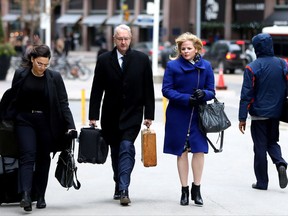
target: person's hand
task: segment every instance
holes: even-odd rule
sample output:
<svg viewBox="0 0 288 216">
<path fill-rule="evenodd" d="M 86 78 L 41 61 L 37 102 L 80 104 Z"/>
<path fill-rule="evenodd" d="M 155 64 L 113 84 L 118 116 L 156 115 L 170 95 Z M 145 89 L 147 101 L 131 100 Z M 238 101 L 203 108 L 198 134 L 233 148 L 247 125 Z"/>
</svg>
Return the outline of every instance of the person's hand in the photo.
<svg viewBox="0 0 288 216">
<path fill-rule="evenodd" d="M 143 125 L 145 125 L 148 129 L 152 124 L 152 120 L 148 119 L 145 119 L 143 123 Z"/>
<path fill-rule="evenodd" d="M 240 121 L 239 124 L 239 129 L 242 134 L 244 134 L 246 127 L 246 121 Z"/>
<path fill-rule="evenodd" d="M 93 127 L 91 126 L 96 127 L 97 127 L 97 121 L 95 120 L 89 120 L 89 126 Z"/>
<path fill-rule="evenodd" d="M 196 100 L 196 96 L 195 98 L 192 94 L 192 96 L 190 96 L 189 100 L 189 104 L 191 107 L 196 106 L 199 104 L 197 98 Z"/>
<path fill-rule="evenodd" d="M 78 134 L 76 129 L 68 129 L 68 130 L 67 134 L 73 139 L 77 138 Z"/>
<path fill-rule="evenodd" d="M 204 99 L 205 93 L 204 91 L 200 89 L 196 89 L 193 95 L 197 100 L 201 100 L 203 97 Z"/>
</svg>

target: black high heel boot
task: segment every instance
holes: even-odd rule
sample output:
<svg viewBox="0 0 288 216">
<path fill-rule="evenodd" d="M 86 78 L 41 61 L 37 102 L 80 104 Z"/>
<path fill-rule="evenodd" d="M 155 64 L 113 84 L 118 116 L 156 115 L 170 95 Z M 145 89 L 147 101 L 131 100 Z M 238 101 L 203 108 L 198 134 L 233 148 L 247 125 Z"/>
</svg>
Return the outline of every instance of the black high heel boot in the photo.
<svg viewBox="0 0 288 216">
<path fill-rule="evenodd" d="M 188 205 L 189 203 L 189 186 L 185 187 L 182 187 L 182 192 L 181 196 L 180 205 Z"/>
<path fill-rule="evenodd" d="M 30 195 L 30 192 L 26 191 L 25 190 L 22 194 L 22 198 L 20 202 L 20 207 L 24 208 L 25 211 L 32 211 L 32 203 Z"/>
<path fill-rule="evenodd" d="M 38 196 L 37 201 L 36 208 L 41 209 L 46 208 L 46 204 L 45 200 L 44 195 L 40 195 L 42 196 Z"/>
<path fill-rule="evenodd" d="M 203 202 L 200 191 L 200 185 L 196 185 L 193 183 L 192 182 L 191 196 L 191 200 L 193 200 L 195 204 L 199 205 L 203 205 Z"/>
</svg>

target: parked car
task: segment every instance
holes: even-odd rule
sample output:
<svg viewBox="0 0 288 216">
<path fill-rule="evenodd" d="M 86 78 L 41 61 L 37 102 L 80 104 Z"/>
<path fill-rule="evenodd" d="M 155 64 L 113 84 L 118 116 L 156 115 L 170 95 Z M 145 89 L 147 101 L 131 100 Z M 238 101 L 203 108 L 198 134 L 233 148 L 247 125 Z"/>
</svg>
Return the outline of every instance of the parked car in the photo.
<svg viewBox="0 0 288 216">
<path fill-rule="evenodd" d="M 256 60 L 256 55 L 252 44 L 251 43 L 245 51 L 245 56 L 246 54 L 245 61 L 246 61 L 245 63 L 247 64 L 255 60 Z"/>
<path fill-rule="evenodd" d="M 231 72 L 229 73 L 235 73 L 235 70 L 238 69 L 244 70 L 245 67 L 248 61 L 247 59 L 248 57 L 245 53 L 249 45 L 250 44 L 246 41 L 242 40 L 219 40 L 214 43 L 208 51 L 204 54 L 203 58 L 207 60 L 211 63 L 213 69 L 218 72 L 219 68 L 223 68 L 223 73 Z"/>
<path fill-rule="evenodd" d="M 137 42 L 139 43 L 132 44 L 132 48 L 136 50 L 140 51 L 148 55 L 151 62 L 152 64 L 153 47 L 153 42 L 151 41 L 145 41 L 143 42 Z M 164 48 L 163 43 L 159 42 L 158 57 L 158 63 L 161 63 L 161 53 Z"/>
</svg>

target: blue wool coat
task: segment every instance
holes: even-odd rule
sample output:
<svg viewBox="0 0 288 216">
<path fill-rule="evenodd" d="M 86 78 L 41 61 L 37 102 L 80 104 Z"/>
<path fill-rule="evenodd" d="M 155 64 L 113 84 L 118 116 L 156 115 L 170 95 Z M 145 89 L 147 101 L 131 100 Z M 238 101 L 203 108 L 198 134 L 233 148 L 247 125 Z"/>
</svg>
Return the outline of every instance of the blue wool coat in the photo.
<svg viewBox="0 0 288 216">
<path fill-rule="evenodd" d="M 208 153 L 208 144 L 206 139 L 201 132 L 198 126 L 198 108 L 196 105 L 193 109 L 189 104 L 189 99 L 196 89 L 201 89 L 205 91 L 205 97 L 203 98 L 203 102 L 213 99 L 215 96 L 215 83 L 213 71 L 209 62 L 201 58 L 194 65 L 180 56 L 178 59 L 168 62 L 165 71 L 163 79 L 162 92 L 163 96 L 166 97 L 169 101 L 166 112 L 165 136 L 164 139 L 164 153 L 166 153 L 181 156 L 184 148 L 186 138 L 190 120 L 192 113 L 192 119 L 190 131 L 189 142 L 193 153 L 201 152 Z"/>
</svg>

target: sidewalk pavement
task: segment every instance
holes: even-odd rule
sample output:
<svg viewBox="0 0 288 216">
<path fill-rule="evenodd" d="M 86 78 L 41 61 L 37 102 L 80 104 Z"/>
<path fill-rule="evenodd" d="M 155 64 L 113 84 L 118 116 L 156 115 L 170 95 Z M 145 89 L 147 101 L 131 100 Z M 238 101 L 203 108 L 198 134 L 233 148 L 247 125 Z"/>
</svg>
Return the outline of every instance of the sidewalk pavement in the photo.
<svg viewBox="0 0 288 216">
<path fill-rule="evenodd" d="M 82 185 L 80 190 L 62 188 L 54 176 L 58 155 L 52 160 L 49 182 L 46 195 L 47 209 L 36 209 L 34 203 L 32 215 L 97 215 L 101 216 L 108 215 L 138 216 L 149 215 L 158 216 L 190 215 L 205 216 L 216 215 L 220 216 L 227 215 L 237 216 L 241 215 L 278 216 L 288 215 L 288 207 L 287 203 L 288 193 L 288 188 L 280 189 L 278 181 L 278 174 L 270 159 L 268 160 L 269 178 L 269 187 L 267 191 L 256 190 L 251 188 L 251 184 L 255 182 L 253 167 L 253 147 L 250 132 L 250 121 L 247 121 L 247 128 L 244 135 L 239 132 L 237 116 L 239 97 L 239 92 L 227 90 L 217 92 L 218 99 L 225 102 L 226 111 L 233 125 L 225 131 L 224 152 L 215 154 L 212 150 L 205 157 L 205 166 L 202 181 L 201 192 L 204 203 L 203 207 L 195 206 L 191 200 L 189 206 L 180 206 L 181 187 L 178 175 L 175 156 L 163 154 L 164 122 L 156 120 L 151 127 L 157 134 L 157 167 L 145 168 L 141 161 L 141 141 L 139 135 L 135 141 L 136 155 L 136 161 L 132 176 L 129 192 L 132 203 L 127 207 L 120 206 L 119 201 L 112 200 L 114 185 L 110 157 L 108 157 L 106 163 L 102 165 L 84 164 L 77 163 L 78 170 L 77 172 L 78 178 Z M 85 82 L 69 80 L 65 81 L 70 99 L 79 99 L 81 88 L 85 89 L 89 97 L 91 80 Z M 288 141 L 287 125 L 280 125 L 280 141 L 283 157 L 288 160 Z M 25 213 L 17 204 L 2 204 L 0 207 L 1 215 L 17 215 Z M 155 87 L 156 98 L 161 99 L 161 84 L 156 82 Z M 9 85 L 9 80 L 0 82 L 1 90 Z M 192 175 L 190 171 L 189 176 L 189 185 L 191 189 Z M 77 126 L 78 131 L 84 126 L 78 121 Z M 76 142 L 75 159 L 78 154 L 78 142 Z M 217 135 L 210 134 L 213 141 L 217 140 Z"/>
</svg>

